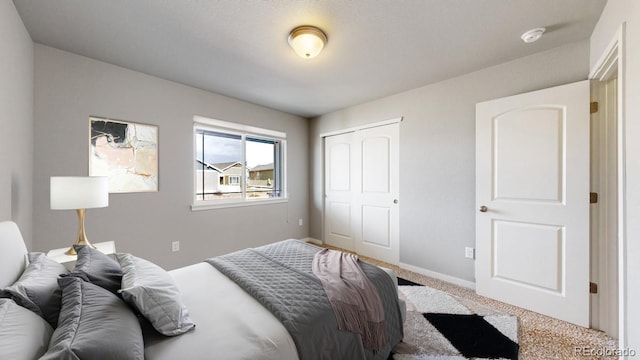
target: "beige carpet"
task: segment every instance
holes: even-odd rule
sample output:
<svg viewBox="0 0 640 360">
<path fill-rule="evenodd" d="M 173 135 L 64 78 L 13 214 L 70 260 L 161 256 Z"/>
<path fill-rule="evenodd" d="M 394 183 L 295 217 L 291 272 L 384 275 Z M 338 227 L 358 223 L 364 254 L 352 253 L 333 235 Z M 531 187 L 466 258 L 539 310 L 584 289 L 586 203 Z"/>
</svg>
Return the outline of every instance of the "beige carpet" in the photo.
<svg viewBox="0 0 640 360">
<path fill-rule="evenodd" d="M 519 359 L 539 359 L 543 360 L 554 359 L 590 359 L 607 358 L 603 356 L 586 356 L 580 353 L 582 348 L 595 349 L 595 354 L 604 353 L 604 349 L 617 349 L 617 342 L 603 332 L 578 326 L 517 307 L 497 301 L 478 295 L 471 290 L 419 274 L 414 273 L 383 262 L 367 259 L 370 262 L 393 269 L 400 277 L 488 306 L 492 307 L 506 313 L 517 316 L 519 321 L 519 342 L 520 348 Z M 611 359 L 618 358 L 611 355 Z"/>
<path fill-rule="evenodd" d="M 601 331 L 585 328 L 494 300 L 478 295 L 472 290 L 399 268 L 399 267 L 380 261 L 360 256 L 365 261 L 394 270 L 399 277 L 455 295 L 518 317 L 519 325 L 518 333 L 520 350 L 518 358 L 522 360 L 535 359 L 545 360 L 554 359 L 618 359 L 615 356 L 604 357 L 600 354 L 612 353 L 612 349 L 617 349 L 617 341 Z"/>
</svg>

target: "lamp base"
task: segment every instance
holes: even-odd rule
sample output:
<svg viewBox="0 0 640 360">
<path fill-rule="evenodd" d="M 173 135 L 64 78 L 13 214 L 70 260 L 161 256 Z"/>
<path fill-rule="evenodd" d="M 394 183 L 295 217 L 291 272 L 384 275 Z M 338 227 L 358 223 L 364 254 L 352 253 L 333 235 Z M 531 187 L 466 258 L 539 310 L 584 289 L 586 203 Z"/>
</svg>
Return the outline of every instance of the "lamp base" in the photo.
<svg viewBox="0 0 640 360">
<path fill-rule="evenodd" d="M 77 255 L 77 253 L 74 248 L 74 246 L 77 246 L 86 245 L 94 249 L 98 249 L 96 247 L 87 240 L 85 238 L 85 241 L 78 241 L 65 252 L 66 255 Z"/>
<path fill-rule="evenodd" d="M 79 224 L 78 231 L 78 236 L 76 241 L 74 245 L 77 246 L 87 245 L 96 250 L 96 247 L 90 243 L 86 236 L 84 225 L 85 209 L 77 209 L 78 220 Z M 72 245 L 70 249 L 65 252 L 66 255 L 77 255 L 77 253 Z"/>
</svg>

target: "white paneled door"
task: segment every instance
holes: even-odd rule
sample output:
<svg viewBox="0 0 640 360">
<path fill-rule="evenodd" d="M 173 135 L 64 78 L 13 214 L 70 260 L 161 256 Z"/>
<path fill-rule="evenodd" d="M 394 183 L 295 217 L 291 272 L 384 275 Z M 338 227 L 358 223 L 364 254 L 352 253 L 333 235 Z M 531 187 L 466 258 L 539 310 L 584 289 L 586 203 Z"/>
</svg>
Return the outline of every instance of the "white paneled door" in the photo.
<svg viewBox="0 0 640 360">
<path fill-rule="evenodd" d="M 324 240 L 327 244 L 355 252 L 354 227 L 352 217 L 355 194 L 355 189 L 352 171 L 352 164 L 354 160 L 353 148 L 354 132 L 325 137 L 325 203 Z"/>
<path fill-rule="evenodd" d="M 590 153 L 589 82 L 585 81 L 481 103 L 476 105 L 476 290 L 479 294 L 586 327 L 589 326 L 589 176 Z"/>
<path fill-rule="evenodd" d="M 399 123 L 363 129 L 344 134 L 325 137 L 325 242 L 363 255 L 395 264 L 399 262 L 399 202 L 398 198 L 399 178 Z"/>
</svg>

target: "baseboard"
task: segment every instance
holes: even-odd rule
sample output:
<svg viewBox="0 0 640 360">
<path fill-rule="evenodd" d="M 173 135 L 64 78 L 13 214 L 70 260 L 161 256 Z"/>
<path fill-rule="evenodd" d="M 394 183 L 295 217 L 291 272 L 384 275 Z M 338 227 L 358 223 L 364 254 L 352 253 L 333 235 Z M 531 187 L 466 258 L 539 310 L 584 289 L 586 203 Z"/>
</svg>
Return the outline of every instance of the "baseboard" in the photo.
<svg viewBox="0 0 640 360">
<path fill-rule="evenodd" d="M 444 281 L 460 286 L 471 289 L 475 291 L 475 283 L 470 281 L 447 275 L 436 272 L 422 268 L 412 265 L 400 262 L 399 267 L 403 269 Z"/>
<path fill-rule="evenodd" d="M 313 238 L 308 237 L 306 238 L 299 239 L 303 241 L 312 243 L 318 245 L 323 245 L 323 242 L 324 241 Z"/>
</svg>

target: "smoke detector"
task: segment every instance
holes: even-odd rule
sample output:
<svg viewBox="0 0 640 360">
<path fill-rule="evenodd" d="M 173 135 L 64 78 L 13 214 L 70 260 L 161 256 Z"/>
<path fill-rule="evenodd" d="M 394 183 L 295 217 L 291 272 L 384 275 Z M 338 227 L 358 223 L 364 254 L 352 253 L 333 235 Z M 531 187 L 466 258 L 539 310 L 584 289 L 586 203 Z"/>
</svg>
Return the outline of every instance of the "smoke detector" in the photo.
<svg viewBox="0 0 640 360">
<path fill-rule="evenodd" d="M 521 35 L 521 39 L 526 43 L 532 43 L 540 39 L 546 30 L 545 28 L 536 28 L 528 31 L 527 31 Z"/>
</svg>

